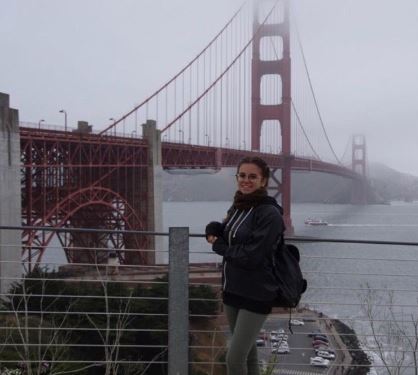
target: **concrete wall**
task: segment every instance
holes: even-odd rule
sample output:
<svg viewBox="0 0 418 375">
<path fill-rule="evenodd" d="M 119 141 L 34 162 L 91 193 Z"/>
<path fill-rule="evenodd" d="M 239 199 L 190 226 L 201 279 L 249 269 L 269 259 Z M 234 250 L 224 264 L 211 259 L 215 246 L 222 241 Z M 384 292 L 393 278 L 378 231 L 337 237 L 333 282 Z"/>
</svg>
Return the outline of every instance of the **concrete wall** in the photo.
<svg viewBox="0 0 418 375">
<path fill-rule="evenodd" d="M 19 130 L 18 111 L 9 107 L 9 95 L 0 92 L 0 226 L 21 226 L 21 202 L 20 179 L 20 137 Z M 14 278 L 20 277 L 22 272 L 21 263 L 21 232 L 14 230 L 4 230 L 0 229 L 0 289 L 1 293 L 6 292 Z"/>
</svg>

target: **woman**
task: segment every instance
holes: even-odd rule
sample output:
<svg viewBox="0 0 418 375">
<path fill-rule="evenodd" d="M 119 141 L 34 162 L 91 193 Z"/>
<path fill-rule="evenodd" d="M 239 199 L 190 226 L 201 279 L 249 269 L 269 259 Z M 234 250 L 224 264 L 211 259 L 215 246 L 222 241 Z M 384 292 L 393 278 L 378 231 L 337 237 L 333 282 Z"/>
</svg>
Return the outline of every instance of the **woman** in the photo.
<svg viewBox="0 0 418 375">
<path fill-rule="evenodd" d="M 267 195 L 267 187 L 270 173 L 269 168 L 265 161 L 257 157 L 248 157 L 241 160 L 237 168 L 237 189 L 232 207 L 228 211 L 227 216 L 223 223 L 215 222 L 209 223 L 206 228 L 206 237 L 208 242 L 212 244 L 212 250 L 223 257 L 223 265 L 222 286 L 224 307 L 232 335 L 232 337 L 226 358 L 228 375 L 259 375 L 259 366 L 255 342 L 261 328 L 272 308 L 277 288 L 272 268 L 272 255 L 284 231 L 284 226 L 282 218 L 282 209 L 277 203 L 275 199 Z"/>
</svg>

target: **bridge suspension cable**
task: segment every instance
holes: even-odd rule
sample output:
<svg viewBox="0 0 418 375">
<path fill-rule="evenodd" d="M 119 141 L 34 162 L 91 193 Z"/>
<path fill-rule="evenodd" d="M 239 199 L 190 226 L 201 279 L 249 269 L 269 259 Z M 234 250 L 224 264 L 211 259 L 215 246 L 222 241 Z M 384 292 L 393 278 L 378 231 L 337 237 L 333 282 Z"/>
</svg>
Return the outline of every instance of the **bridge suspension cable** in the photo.
<svg viewBox="0 0 418 375">
<path fill-rule="evenodd" d="M 291 102 L 292 108 L 294 112 L 297 119 L 297 122 L 299 125 L 314 155 L 318 160 L 321 160 L 320 156 L 318 155 L 313 146 L 306 132 L 299 115 L 294 103 L 293 100 Z"/>
<path fill-rule="evenodd" d="M 239 15 L 246 4 L 246 0 L 229 20 L 226 24 L 213 38 L 202 51 L 174 76 L 162 86 L 151 95 L 135 107 L 130 111 L 116 120 L 99 133 L 100 136 L 105 133 L 126 119 L 131 115 L 148 103 L 171 84 L 174 82 L 196 62 L 200 57 L 204 55 L 207 50 L 213 45 L 224 32 L 233 22 Z"/>
<path fill-rule="evenodd" d="M 250 104 L 251 68 L 249 64 L 251 57 L 250 47 L 261 27 L 277 15 L 273 12 L 280 13 L 279 6 L 281 2 L 277 0 L 264 10 L 258 29 L 250 31 L 249 13 L 245 7 L 248 2 L 244 2 L 205 48 L 172 78 L 141 103 L 100 132 L 100 136 L 113 128 L 115 136 L 118 123 L 124 134 L 137 134 L 138 125 L 150 118 L 156 120 L 163 134 L 162 141 L 225 147 L 248 149 L 250 136 Z M 307 121 L 304 111 L 300 112 L 299 102 L 292 99 L 291 104 L 296 126 L 294 141 L 294 145 L 302 149 L 303 154 L 307 150 L 315 159 L 322 160 L 317 151 L 323 149 L 311 141 L 315 135 L 310 128 L 305 128 Z M 326 141 L 335 159 L 341 165 L 328 136 L 320 113 L 299 35 L 297 39 L 307 77 L 311 93 Z M 280 134 L 278 124 L 264 124 L 262 148 L 266 151 L 270 148 L 270 153 L 279 143 Z M 280 79 L 273 78 L 272 83 L 263 80 L 260 90 L 269 104 L 280 103 Z M 273 47 L 268 50 L 275 52 L 264 51 L 264 55 L 269 54 L 272 59 L 274 54 L 279 61 L 280 40 L 267 39 Z M 321 140 L 325 139 L 317 132 Z M 269 55 L 262 58 L 268 60 Z"/>
<path fill-rule="evenodd" d="M 251 45 L 254 39 L 258 34 L 260 29 L 262 24 L 263 26 L 268 20 L 270 16 L 273 12 L 278 3 L 278 0 L 274 5 L 268 13 L 263 21 L 259 26 L 256 31 L 251 37 L 241 50 L 232 61 L 208 87 L 186 108 L 176 117 L 163 128 L 162 131 L 163 132 L 169 128 L 181 118 L 202 99 L 212 88 L 216 86 L 216 84 L 222 80 L 222 79 L 238 61 L 244 53 Z"/>
<path fill-rule="evenodd" d="M 351 150 L 350 146 L 351 146 L 352 141 L 352 137 L 351 137 L 347 140 L 346 145 L 346 146 L 342 155 L 340 159 L 341 160 L 343 164 L 352 166 L 351 165 L 351 160 L 352 159 L 348 160 L 349 155 L 350 157 L 349 153 Z"/>
<path fill-rule="evenodd" d="M 127 120 L 126 129 L 131 130 L 127 119 L 131 114 L 129 121 L 135 120 L 135 129 L 132 134 L 137 131 L 138 120 L 152 118 L 156 120 L 163 134 L 162 141 L 237 148 L 247 149 L 250 145 L 250 108 L 248 104 L 250 100 L 251 69 L 249 65 L 251 60 L 251 51 L 249 47 L 261 28 L 269 19 L 281 1 L 277 1 L 263 13 L 259 28 L 253 31 L 251 27 L 252 11 L 244 12 L 244 3 L 240 8 L 217 35 L 199 55 L 163 86 L 139 105 L 105 129 L 100 135 L 112 128 L 116 131 L 115 126 Z M 277 129 L 275 136 L 269 139 L 277 139 L 279 134 Z"/>
<path fill-rule="evenodd" d="M 296 25 L 296 23 L 294 20 L 296 36 L 299 48 L 300 48 L 303 64 L 306 72 L 309 85 L 312 95 L 315 107 L 321 126 L 327 142 L 334 157 L 337 162 L 337 164 L 342 165 L 341 161 L 336 154 L 334 149 L 329 138 L 320 112 L 318 103 L 313 86 L 308 67 L 301 40 L 299 32 Z"/>
<path fill-rule="evenodd" d="M 306 140 L 315 157 L 319 160 L 321 160 L 320 156 L 318 154 L 315 150 L 304 127 L 294 102 L 295 101 L 291 100 L 291 104 L 292 108 L 297 120 L 297 123 L 301 129 Z M 270 37 L 270 43 L 273 49 L 273 50 L 276 60 L 280 60 L 276 47 L 274 44 L 272 39 Z"/>
</svg>

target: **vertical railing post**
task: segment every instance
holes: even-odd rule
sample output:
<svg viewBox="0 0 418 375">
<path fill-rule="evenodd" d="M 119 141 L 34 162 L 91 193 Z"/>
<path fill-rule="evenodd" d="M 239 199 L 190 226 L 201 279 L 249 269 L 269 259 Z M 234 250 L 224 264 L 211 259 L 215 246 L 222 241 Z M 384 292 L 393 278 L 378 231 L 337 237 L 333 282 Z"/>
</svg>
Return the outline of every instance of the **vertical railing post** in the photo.
<svg viewBox="0 0 418 375">
<path fill-rule="evenodd" d="M 189 228 L 185 227 L 171 227 L 169 230 L 169 269 L 168 302 L 168 375 L 188 375 L 188 357 L 189 307 L 189 272 L 188 268 L 189 262 Z"/>
</svg>

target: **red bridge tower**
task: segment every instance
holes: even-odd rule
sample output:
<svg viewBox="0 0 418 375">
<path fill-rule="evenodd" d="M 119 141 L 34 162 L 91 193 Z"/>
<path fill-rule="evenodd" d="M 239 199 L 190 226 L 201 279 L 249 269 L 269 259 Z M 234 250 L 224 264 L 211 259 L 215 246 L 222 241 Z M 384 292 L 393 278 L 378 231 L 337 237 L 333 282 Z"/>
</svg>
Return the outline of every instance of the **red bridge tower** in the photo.
<svg viewBox="0 0 418 375">
<path fill-rule="evenodd" d="M 270 21 L 266 23 L 259 19 L 259 6 L 263 1 L 257 2 L 254 11 L 253 32 L 254 36 L 253 43 L 252 66 L 252 108 L 251 131 L 251 143 L 253 151 L 259 151 L 262 125 L 264 121 L 277 120 L 281 130 L 281 140 L 282 144 L 281 153 L 283 160 L 283 166 L 281 170 L 281 183 L 274 175 L 277 170 L 273 170 L 273 180 L 277 183 L 277 195 L 281 194 L 281 201 L 284 211 L 284 219 L 288 234 L 294 233 L 291 218 L 291 168 L 293 157 L 291 153 L 291 66 L 289 32 L 289 16 L 287 2 L 283 0 L 281 4 L 283 9 L 281 21 L 277 16 L 270 23 L 271 15 L 268 15 Z M 273 104 L 261 104 L 261 82 L 263 78 L 266 83 L 270 79 L 274 79 L 274 75 L 279 76 L 282 85 L 281 102 Z M 278 39 L 282 39 L 282 48 L 281 59 L 277 54 L 276 59 L 262 60 L 260 56 L 261 42 L 263 38 L 276 44 Z"/>
<path fill-rule="evenodd" d="M 367 204 L 367 183 L 366 158 L 366 143 L 364 135 L 354 135 L 352 139 L 352 170 L 357 173 L 361 175 L 363 178 L 359 180 L 353 180 L 352 193 L 352 198 L 351 200 L 353 204 Z"/>
</svg>

